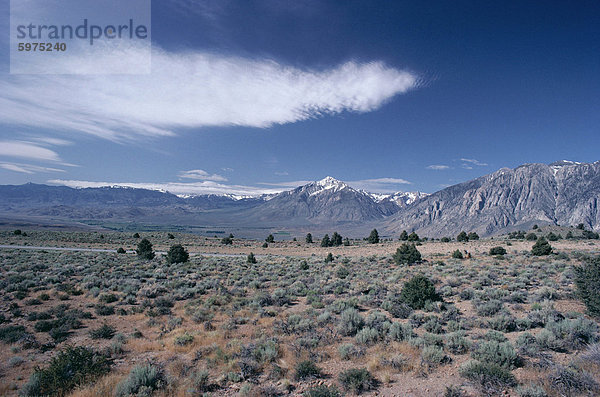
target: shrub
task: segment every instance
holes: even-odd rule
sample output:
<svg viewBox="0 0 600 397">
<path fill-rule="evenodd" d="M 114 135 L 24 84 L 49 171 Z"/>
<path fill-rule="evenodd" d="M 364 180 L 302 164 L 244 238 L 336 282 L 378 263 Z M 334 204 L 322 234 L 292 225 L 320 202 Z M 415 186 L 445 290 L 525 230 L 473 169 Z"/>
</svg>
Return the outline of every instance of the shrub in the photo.
<svg viewBox="0 0 600 397">
<path fill-rule="evenodd" d="M 172 245 L 168 251 L 166 258 L 166 261 L 171 264 L 176 263 L 184 263 L 188 261 L 189 255 L 185 248 L 180 244 Z"/>
<path fill-rule="evenodd" d="M 535 233 L 531 232 L 527 234 L 525 238 L 529 241 L 533 241 L 537 240 L 537 235 Z"/>
<path fill-rule="evenodd" d="M 589 263 L 583 266 L 574 268 L 575 272 L 575 282 L 577 289 L 577 294 L 586 306 L 589 313 L 594 316 L 600 317 L 600 257 L 596 257 Z"/>
<path fill-rule="evenodd" d="M 271 234 L 269 234 L 265 240 L 265 242 L 269 243 L 273 243 L 275 240 L 273 235 Z"/>
<path fill-rule="evenodd" d="M 409 340 L 413 335 L 413 329 L 411 325 L 407 323 L 405 324 L 394 322 L 390 327 L 388 333 L 389 338 L 395 341 L 400 341 Z"/>
<path fill-rule="evenodd" d="M 433 345 L 435 346 L 425 346 L 421 353 L 421 358 L 424 363 L 430 367 L 434 368 L 438 366 L 449 359 L 444 353 L 443 348 Z"/>
<path fill-rule="evenodd" d="M 467 242 L 469 239 L 467 233 L 463 231 L 462 231 L 457 235 L 456 240 L 459 242 Z"/>
<path fill-rule="evenodd" d="M 519 358 L 516 352 L 510 343 L 511 342 L 504 342 L 488 341 L 482 343 L 476 350 L 472 352 L 471 356 L 475 359 L 481 362 L 496 364 L 496 365 L 510 369 L 516 368 L 519 362 Z"/>
<path fill-rule="evenodd" d="M 375 343 L 380 337 L 380 333 L 375 329 L 366 327 L 358 331 L 355 338 L 357 343 L 366 345 L 370 345 Z"/>
<path fill-rule="evenodd" d="M 116 252 L 119 254 L 125 254 L 126 252 L 124 248 L 120 247 L 121 248 L 118 248 Z"/>
<path fill-rule="evenodd" d="M 447 335 L 446 340 L 446 347 L 450 353 L 457 354 L 463 354 L 467 352 L 471 347 L 471 342 L 465 336 L 465 331 L 457 331 Z"/>
<path fill-rule="evenodd" d="M 233 239 L 229 237 L 223 237 L 221 240 L 221 244 L 224 245 L 232 245 L 233 243 Z"/>
<path fill-rule="evenodd" d="M 479 240 L 479 237 L 477 233 L 475 232 L 470 232 L 468 235 L 468 240 L 471 241 Z"/>
<path fill-rule="evenodd" d="M 413 242 L 418 242 L 420 239 L 417 233 L 413 232 L 409 234 L 407 240 Z"/>
<path fill-rule="evenodd" d="M 254 254 L 251 251 L 250 253 L 247 257 L 247 263 L 250 264 L 256 264 L 257 262 L 257 261 Z"/>
<path fill-rule="evenodd" d="M 533 246 L 531 251 L 533 255 L 538 256 L 543 256 L 548 255 L 552 252 L 552 248 L 551 246 L 545 238 L 541 237 L 540 237 Z"/>
<path fill-rule="evenodd" d="M 330 251 L 327 256 L 325 260 L 325 263 L 329 263 L 333 262 L 334 259 L 332 254 Z"/>
<path fill-rule="evenodd" d="M 368 391 L 376 388 L 376 380 L 370 373 L 367 369 L 363 368 L 359 369 L 357 368 L 344 370 L 339 376 L 339 380 L 345 390 L 352 393 L 359 394 L 364 391 Z"/>
<path fill-rule="evenodd" d="M 462 252 L 458 249 L 452 252 L 452 258 L 458 259 L 462 259 L 464 258 Z"/>
<path fill-rule="evenodd" d="M 116 332 L 115 328 L 109 325 L 105 324 L 102 325 L 102 326 L 96 329 L 90 331 L 90 337 L 93 339 L 112 339 Z"/>
<path fill-rule="evenodd" d="M 136 252 L 139 258 L 144 259 L 150 260 L 154 258 L 155 257 L 155 253 L 153 251 L 153 246 L 151 242 L 147 239 L 145 238 L 138 243 L 137 247 Z"/>
<path fill-rule="evenodd" d="M 178 346 L 185 346 L 192 343 L 194 340 L 194 336 L 187 333 L 177 336 L 174 340 L 174 344 Z"/>
<path fill-rule="evenodd" d="M 108 373 L 112 364 L 111 360 L 89 348 L 80 346 L 76 347 L 70 346 L 53 358 L 47 367 L 42 369 L 38 367 L 35 369 L 26 385 L 22 389 L 22 395 L 29 396 L 54 395 L 63 396 L 76 387 L 92 381 L 99 377 Z"/>
<path fill-rule="evenodd" d="M 598 395 L 600 392 L 600 388 L 598 384 L 590 374 L 586 372 L 573 367 L 565 367 L 561 365 L 556 365 L 554 369 L 548 376 L 548 377 L 553 389 L 557 391 L 561 396 L 569 396 L 587 393 L 591 395 Z"/>
<path fill-rule="evenodd" d="M 422 257 L 420 252 L 416 248 L 414 244 L 403 243 L 398 249 L 397 247 L 396 253 L 392 256 L 396 264 L 399 265 L 407 264 L 408 265 L 420 262 Z"/>
<path fill-rule="evenodd" d="M 297 364 L 295 368 L 295 379 L 299 381 L 311 378 L 317 378 L 322 376 L 321 369 L 316 366 L 313 362 L 309 360 L 305 360 Z"/>
<path fill-rule="evenodd" d="M 0 340 L 6 343 L 15 343 L 25 336 L 28 335 L 26 331 L 24 326 L 18 325 L 10 325 L 0 328 Z"/>
<path fill-rule="evenodd" d="M 485 392 L 497 392 L 498 390 L 508 386 L 511 387 L 516 385 L 516 380 L 513 374 L 506 368 L 493 363 L 483 363 L 476 361 L 468 361 L 460 367 L 459 371 L 462 376 L 474 383 Z"/>
<path fill-rule="evenodd" d="M 496 246 L 496 247 L 491 248 L 489 252 L 490 255 L 505 255 L 507 252 L 505 248 L 500 246 Z"/>
<path fill-rule="evenodd" d="M 128 376 L 117 385 L 115 392 L 115 397 L 124 397 L 138 394 L 138 392 L 144 392 L 150 395 L 152 391 L 162 388 L 166 385 L 166 377 L 164 371 L 160 366 L 152 364 L 147 364 L 145 365 L 138 365 L 131 370 Z"/>
<path fill-rule="evenodd" d="M 435 290 L 433 283 L 426 277 L 422 275 L 419 275 L 406 282 L 400 294 L 400 299 L 414 309 L 423 309 L 427 301 L 439 301 L 443 300 Z"/>
<path fill-rule="evenodd" d="M 345 360 L 349 360 L 364 355 L 365 351 L 361 348 L 351 343 L 347 343 L 339 346 L 338 349 L 338 353 L 341 359 Z"/>
<path fill-rule="evenodd" d="M 322 385 L 313 387 L 304 392 L 303 397 L 340 397 L 341 395 L 338 389 L 334 386 L 329 386 Z"/>
<path fill-rule="evenodd" d="M 355 308 L 348 308 L 343 311 L 341 315 L 340 321 L 338 325 L 338 332 L 345 336 L 352 336 L 356 334 L 364 325 L 364 319 Z"/>
</svg>

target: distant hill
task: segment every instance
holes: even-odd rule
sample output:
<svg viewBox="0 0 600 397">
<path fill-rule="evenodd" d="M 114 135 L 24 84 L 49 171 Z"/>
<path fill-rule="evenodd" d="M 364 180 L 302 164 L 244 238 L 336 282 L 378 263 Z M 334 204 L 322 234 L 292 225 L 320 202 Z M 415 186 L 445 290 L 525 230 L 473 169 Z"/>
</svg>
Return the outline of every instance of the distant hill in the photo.
<svg viewBox="0 0 600 397">
<path fill-rule="evenodd" d="M 513 169 L 503 168 L 491 174 L 446 188 L 420 200 L 393 215 L 386 220 L 384 229 L 391 233 L 398 233 L 404 230 L 415 230 L 420 234 L 433 237 L 454 236 L 461 230 L 475 231 L 481 235 L 488 235 L 518 229 L 526 229 L 536 223 L 544 224 L 575 225 L 581 223 L 592 229 L 600 229 L 600 162 L 585 164 L 565 161 L 548 164 L 526 164 Z"/>
<path fill-rule="evenodd" d="M 526 164 L 513 169 L 503 168 L 491 174 L 449 187 L 430 195 L 418 192 L 400 192 L 388 195 L 370 193 L 352 188 L 344 182 L 329 177 L 275 195 L 256 197 L 240 197 L 229 195 L 204 195 L 180 197 L 167 192 L 121 187 L 110 187 L 75 189 L 67 187 L 32 184 L 0 186 L 0 215 L 14 219 L 20 216 L 40 219 L 115 222 L 132 222 L 162 225 L 183 225 L 296 230 L 335 230 L 359 237 L 370 227 L 376 227 L 386 235 L 397 236 L 402 230 L 417 231 L 420 235 L 432 237 L 454 236 L 462 230 L 475 231 L 482 236 L 528 228 L 534 224 L 574 225 L 582 223 L 589 229 L 600 230 L 600 162 L 589 164 L 562 161 L 550 164 Z"/>
</svg>

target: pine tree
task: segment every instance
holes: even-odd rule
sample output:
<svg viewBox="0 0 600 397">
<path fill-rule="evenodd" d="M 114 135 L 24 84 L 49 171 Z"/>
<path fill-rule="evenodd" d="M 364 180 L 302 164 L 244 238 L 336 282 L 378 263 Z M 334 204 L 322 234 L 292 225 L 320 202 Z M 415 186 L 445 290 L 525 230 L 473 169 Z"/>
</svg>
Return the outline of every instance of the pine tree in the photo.
<svg viewBox="0 0 600 397">
<path fill-rule="evenodd" d="M 380 242 L 380 241 L 377 229 L 373 229 L 370 234 L 368 238 L 368 242 L 371 244 L 376 244 Z"/>
<path fill-rule="evenodd" d="M 148 239 L 144 238 L 138 244 L 136 251 L 137 255 L 141 258 L 150 260 L 154 258 L 155 254 L 152 249 L 153 245 L 152 244 Z"/>
<path fill-rule="evenodd" d="M 334 259 L 332 253 L 328 253 L 328 254 L 325 260 L 325 263 L 328 263 L 333 262 Z"/>
<path fill-rule="evenodd" d="M 406 230 L 403 230 L 401 234 L 400 235 L 399 240 L 403 241 L 407 241 L 408 239 L 408 234 Z"/>
<path fill-rule="evenodd" d="M 257 261 L 253 253 L 251 251 L 250 253 L 247 257 L 247 263 L 252 264 L 256 264 L 257 262 Z"/>
<path fill-rule="evenodd" d="M 531 251 L 533 255 L 537 256 L 541 256 L 548 255 L 552 252 L 552 247 L 544 237 L 540 237 L 533 246 Z"/>
<path fill-rule="evenodd" d="M 268 234 L 270 235 L 264 240 L 268 243 L 273 243 L 275 240 L 273 235 L 272 234 Z"/>
<path fill-rule="evenodd" d="M 166 259 L 168 263 L 183 263 L 187 262 L 189 258 L 189 254 L 181 244 L 178 244 L 171 246 L 167 254 Z"/>
<path fill-rule="evenodd" d="M 343 242 L 342 240 L 342 236 L 336 232 L 334 232 L 331 238 L 330 243 L 331 246 L 341 246 Z"/>
<path fill-rule="evenodd" d="M 325 234 L 321 241 L 321 247 L 329 247 L 331 244 L 328 234 Z"/>
<path fill-rule="evenodd" d="M 311 233 L 307 233 L 305 240 L 306 243 L 308 244 L 312 244 L 313 242 L 312 234 Z"/>
<path fill-rule="evenodd" d="M 410 244 L 404 243 L 398 248 L 396 252 L 393 256 L 394 261 L 399 265 L 406 264 L 410 265 L 421 261 L 421 254 L 416 248 L 414 244 Z"/>
</svg>

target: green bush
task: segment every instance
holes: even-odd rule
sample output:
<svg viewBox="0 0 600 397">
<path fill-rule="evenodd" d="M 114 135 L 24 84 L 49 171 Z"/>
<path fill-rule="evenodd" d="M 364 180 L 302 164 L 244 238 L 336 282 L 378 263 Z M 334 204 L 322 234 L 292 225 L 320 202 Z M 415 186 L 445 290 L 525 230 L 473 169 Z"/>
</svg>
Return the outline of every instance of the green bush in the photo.
<svg viewBox="0 0 600 397">
<path fill-rule="evenodd" d="M 364 319 L 355 308 L 347 308 L 342 312 L 340 320 L 338 326 L 338 332 L 345 336 L 352 336 L 356 334 L 364 325 Z"/>
<path fill-rule="evenodd" d="M 462 259 L 464 258 L 462 252 L 458 249 L 452 252 L 452 258 L 458 259 Z"/>
<path fill-rule="evenodd" d="M 46 368 L 36 368 L 30 377 L 29 381 L 24 386 L 21 393 L 24 396 L 39 396 L 52 395 L 63 396 L 76 387 L 88 383 L 109 372 L 112 362 L 105 356 L 96 352 L 89 348 L 80 346 L 76 347 L 69 346 L 63 351 L 59 352 L 57 356 L 52 359 Z"/>
<path fill-rule="evenodd" d="M 247 263 L 250 264 L 256 264 L 257 262 L 257 261 L 254 254 L 251 251 L 250 253 L 247 257 Z"/>
<path fill-rule="evenodd" d="M 471 356 L 475 359 L 481 362 L 494 364 L 509 369 L 513 369 L 517 367 L 519 363 L 519 359 L 518 355 L 510 343 L 510 342 L 487 341 L 480 344 L 476 350 L 472 352 Z"/>
<path fill-rule="evenodd" d="M 575 282 L 577 289 L 577 294 L 586 306 L 589 313 L 594 316 L 600 317 L 600 257 L 596 257 L 589 264 L 574 268 L 575 272 Z"/>
<path fill-rule="evenodd" d="M 166 258 L 166 261 L 171 264 L 176 263 L 184 263 L 188 261 L 189 255 L 185 248 L 180 244 L 172 245 L 168 251 Z"/>
<path fill-rule="evenodd" d="M 372 244 L 376 244 L 380 242 L 380 241 L 377 229 L 373 229 L 367 239 L 368 243 Z"/>
<path fill-rule="evenodd" d="M 513 374 L 506 368 L 493 363 L 482 363 L 478 361 L 468 361 L 459 368 L 460 375 L 474 383 L 483 391 L 490 394 L 506 387 L 512 387 L 516 385 L 516 380 Z"/>
<path fill-rule="evenodd" d="M 0 328 L 0 340 L 6 343 L 16 343 L 22 338 L 27 335 L 27 333 L 24 326 L 18 325 L 10 325 Z"/>
<path fill-rule="evenodd" d="M 138 365 L 131 370 L 128 376 L 117 385 L 115 392 L 115 397 L 127 397 L 127 396 L 145 393 L 144 395 L 151 395 L 152 390 L 157 390 L 166 386 L 166 377 L 164 371 L 159 365 L 147 364 L 145 365 Z"/>
<path fill-rule="evenodd" d="M 90 333 L 90 337 L 93 339 L 112 339 L 116 332 L 115 328 L 106 324 L 103 324 L 102 326 L 96 329 L 91 330 Z"/>
<path fill-rule="evenodd" d="M 403 243 L 397 250 L 393 257 L 396 264 L 401 265 L 406 264 L 408 265 L 420 262 L 422 257 L 420 252 L 416 248 L 414 244 Z"/>
<path fill-rule="evenodd" d="M 500 246 L 496 246 L 496 247 L 491 248 L 489 252 L 490 255 L 505 255 L 507 252 L 505 248 Z"/>
<path fill-rule="evenodd" d="M 538 256 L 543 256 L 548 255 L 552 252 L 552 248 L 551 246 L 545 238 L 541 237 L 540 237 L 533 246 L 531 251 L 533 255 Z"/>
<path fill-rule="evenodd" d="M 525 239 L 529 241 L 534 241 L 538 238 L 536 234 L 532 232 L 531 232 L 526 235 Z"/>
<path fill-rule="evenodd" d="M 456 240 L 459 242 L 468 242 L 469 240 L 469 238 L 466 232 L 462 231 L 457 235 Z"/>
<path fill-rule="evenodd" d="M 415 310 L 422 309 L 427 301 L 440 301 L 442 300 L 439 294 L 437 293 L 433 284 L 428 278 L 422 275 L 419 275 L 406 282 L 400 294 L 400 299 Z"/>
<path fill-rule="evenodd" d="M 359 369 L 357 368 L 344 370 L 339 376 L 339 380 L 345 390 L 352 393 L 359 394 L 363 392 L 375 389 L 377 384 L 376 379 L 372 376 L 368 370 L 364 368 Z"/>
<path fill-rule="evenodd" d="M 295 368 L 295 379 L 298 381 L 307 379 L 312 378 L 318 378 L 322 376 L 321 369 L 316 366 L 313 362 L 309 360 L 305 360 L 297 364 Z"/>
</svg>

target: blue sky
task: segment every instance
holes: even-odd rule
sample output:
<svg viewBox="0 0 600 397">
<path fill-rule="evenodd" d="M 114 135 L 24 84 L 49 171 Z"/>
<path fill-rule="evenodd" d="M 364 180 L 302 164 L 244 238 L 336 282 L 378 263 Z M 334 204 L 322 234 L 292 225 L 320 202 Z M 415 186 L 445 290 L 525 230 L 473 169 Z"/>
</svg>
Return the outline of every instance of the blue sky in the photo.
<svg viewBox="0 0 600 397">
<path fill-rule="evenodd" d="M 10 2 L 1 0 L 0 49 L 0 184 L 48 183 L 84 186 L 115 184 L 167 189 L 177 193 L 260 193 L 285 189 L 329 175 L 374 192 L 415 191 L 430 192 L 507 167 L 566 159 L 584 162 L 600 161 L 600 2 L 596 1 L 517 1 L 495 2 L 465 1 L 399 1 L 155 0 L 152 5 L 152 72 L 148 75 L 10 75 L 8 46 Z"/>
</svg>

